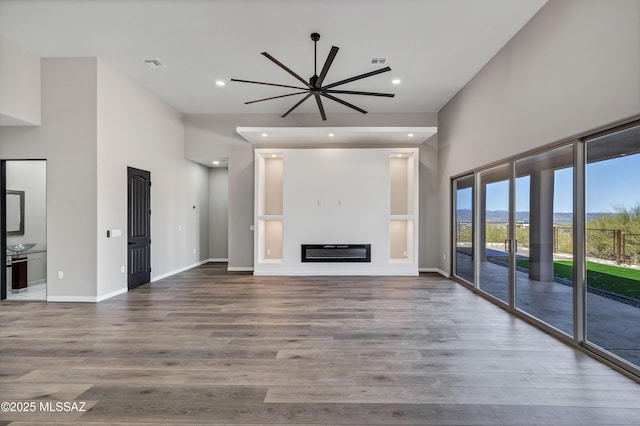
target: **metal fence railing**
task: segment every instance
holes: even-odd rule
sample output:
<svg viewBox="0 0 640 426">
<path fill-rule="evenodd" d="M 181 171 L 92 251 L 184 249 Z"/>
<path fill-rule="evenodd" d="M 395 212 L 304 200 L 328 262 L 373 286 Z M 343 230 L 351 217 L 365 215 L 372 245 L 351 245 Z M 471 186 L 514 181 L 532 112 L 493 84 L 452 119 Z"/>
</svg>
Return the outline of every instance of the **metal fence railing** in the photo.
<svg viewBox="0 0 640 426">
<path fill-rule="evenodd" d="M 640 234 L 630 233 L 620 229 L 610 229 L 586 228 L 586 243 L 587 257 L 611 261 L 617 264 L 640 265 Z M 573 227 L 565 225 L 553 225 L 553 253 L 573 255 Z M 503 243 L 508 237 L 508 225 L 503 222 L 487 222 L 485 230 L 485 243 Z M 472 242 L 472 224 L 468 222 L 456 222 L 456 245 L 461 246 L 470 246 Z M 529 248 L 529 223 L 525 225 L 516 224 L 516 237 L 519 247 Z"/>
</svg>

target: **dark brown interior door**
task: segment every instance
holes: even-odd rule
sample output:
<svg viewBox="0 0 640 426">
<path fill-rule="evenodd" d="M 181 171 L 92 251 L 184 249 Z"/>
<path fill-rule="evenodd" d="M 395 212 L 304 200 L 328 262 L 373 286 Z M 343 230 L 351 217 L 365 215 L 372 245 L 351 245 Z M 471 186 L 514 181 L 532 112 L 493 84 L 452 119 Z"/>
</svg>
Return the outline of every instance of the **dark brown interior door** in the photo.
<svg viewBox="0 0 640 426">
<path fill-rule="evenodd" d="M 150 261 L 150 247 L 151 241 L 150 218 L 151 213 L 150 206 L 150 189 L 151 185 L 150 176 L 150 172 L 129 167 L 127 171 L 128 175 L 128 285 L 129 290 L 133 289 L 150 281 L 151 266 Z"/>
</svg>

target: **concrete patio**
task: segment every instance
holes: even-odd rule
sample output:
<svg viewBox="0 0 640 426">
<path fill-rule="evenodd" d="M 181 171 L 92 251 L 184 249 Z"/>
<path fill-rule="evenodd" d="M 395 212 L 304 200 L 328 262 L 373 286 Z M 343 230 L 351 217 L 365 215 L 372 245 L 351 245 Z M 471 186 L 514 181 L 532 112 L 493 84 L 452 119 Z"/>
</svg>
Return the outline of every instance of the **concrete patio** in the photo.
<svg viewBox="0 0 640 426">
<path fill-rule="evenodd" d="M 586 311 L 586 335 L 588 341 L 640 367 L 640 309 L 635 307 L 588 291 Z M 516 271 L 516 308 L 556 328 L 569 335 L 573 335 L 573 287 L 553 281 L 545 282 L 530 279 L 526 272 Z M 480 264 L 480 289 L 501 301 L 508 302 L 507 266 L 483 260 Z M 457 275 L 467 279 L 474 273 L 470 255 L 460 251 L 457 254 Z"/>
</svg>

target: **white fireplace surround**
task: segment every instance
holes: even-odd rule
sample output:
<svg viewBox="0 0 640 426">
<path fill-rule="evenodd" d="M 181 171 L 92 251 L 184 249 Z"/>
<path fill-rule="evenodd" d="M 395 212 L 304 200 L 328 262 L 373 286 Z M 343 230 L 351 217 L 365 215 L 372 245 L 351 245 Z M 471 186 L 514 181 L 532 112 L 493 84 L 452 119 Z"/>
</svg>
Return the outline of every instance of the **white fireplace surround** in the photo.
<svg viewBox="0 0 640 426">
<path fill-rule="evenodd" d="M 255 227 L 254 238 L 255 248 L 254 275 L 418 275 L 417 235 L 418 229 L 418 148 L 363 148 L 359 149 L 255 149 Z M 301 262 L 301 248 L 302 244 L 350 244 L 355 243 L 371 244 L 371 262 Z"/>
</svg>

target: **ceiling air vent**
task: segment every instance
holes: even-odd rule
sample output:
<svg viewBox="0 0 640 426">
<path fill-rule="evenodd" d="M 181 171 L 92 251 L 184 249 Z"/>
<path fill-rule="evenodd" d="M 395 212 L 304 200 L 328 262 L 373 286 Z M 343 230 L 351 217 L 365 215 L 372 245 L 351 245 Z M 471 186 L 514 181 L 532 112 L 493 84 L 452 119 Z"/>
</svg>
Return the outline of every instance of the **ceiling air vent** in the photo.
<svg viewBox="0 0 640 426">
<path fill-rule="evenodd" d="M 160 60 L 156 59 L 144 59 L 144 63 L 148 65 L 149 67 L 154 68 L 166 68 L 166 65 L 161 62 Z"/>
<path fill-rule="evenodd" d="M 383 57 L 374 57 L 372 58 L 371 59 L 371 65 L 385 65 L 387 62 L 387 58 Z"/>
</svg>

